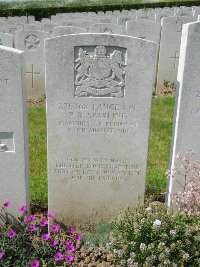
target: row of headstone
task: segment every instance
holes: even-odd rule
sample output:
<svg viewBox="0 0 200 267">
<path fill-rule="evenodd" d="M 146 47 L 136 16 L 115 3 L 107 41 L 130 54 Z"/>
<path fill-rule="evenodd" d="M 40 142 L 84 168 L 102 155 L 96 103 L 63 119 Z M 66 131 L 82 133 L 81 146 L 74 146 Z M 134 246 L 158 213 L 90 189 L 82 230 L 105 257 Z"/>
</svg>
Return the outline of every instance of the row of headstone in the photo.
<svg viewBox="0 0 200 267">
<path fill-rule="evenodd" d="M 175 87 L 179 58 L 180 45 L 182 25 L 189 22 L 195 21 L 200 11 L 199 7 L 183 7 L 175 8 L 129 10 L 117 11 L 98 12 L 97 14 L 93 12 L 73 13 L 66 13 L 58 14 L 50 18 L 43 18 L 40 22 L 35 20 L 34 16 L 22 17 L 16 17 L 0 18 L 0 44 L 16 48 L 25 51 L 26 65 L 26 81 L 27 95 L 28 99 L 39 99 L 46 91 L 45 86 L 44 63 L 44 40 L 49 37 L 54 37 L 69 34 L 83 33 L 88 32 L 127 35 L 153 41 L 157 43 L 157 56 L 154 82 L 157 90 L 164 90 L 169 87 Z M 146 15 L 157 16 L 152 20 L 145 18 Z"/>
<path fill-rule="evenodd" d="M 92 223 L 104 220 L 113 216 L 121 209 L 127 206 L 136 204 L 138 194 L 144 199 L 150 112 L 155 58 L 155 43 L 141 39 L 124 36 L 101 34 L 79 34 L 50 39 L 46 41 L 46 77 L 47 99 L 48 143 L 48 155 L 49 209 L 56 214 L 57 219 L 63 219 L 69 223 Z M 1 46 L 0 51 L 1 68 L 0 87 L 1 96 L 0 151 L 1 174 L 0 179 L 0 203 L 7 200 L 12 202 L 11 212 L 15 215 L 19 214 L 17 208 L 23 204 L 29 205 L 29 195 L 27 129 L 26 98 L 24 94 L 25 60 L 21 51 Z"/>
<path fill-rule="evenodd" d="M 125 36 L 101 34 L 78 34 L 48 39 L 46 43 L 45 56 L 46 64 L 48 155 L 49 210 L 55 213 L 58 220 L 76 224 L 94 223 L 111 218 L 128 205 L 136 205 L 139 195 L 141 203 L 144 198 L 150 114 L 155 61 L 156 57 L 156 44 L 146 40 Z M 28 154 L 26 100 L 24 83 L 25 71 L 22 51 L 0 46 L 0 90 L 1 96 L 0 115 L 0 161 L 1 167 L 0 186 L 0 203 L 9 199 L 12 203 L 12 212 L 17 216 L 17 208 L 22 204 L 29 205 Z M 200 22 L 184 24 L 181 45 L 178 78 L 178 91 L 175 111 L 170 166 L 175 167 L 175 154 L 184 152 L 191 147 L 198 159 L 200 155 L 199 130 L 199 103 L 200 43 Z M 168 182 L 169 191 L 168 200 L 168 206 L 171 202 L 171 194 L 180 189 L 177 182 L 171 177 Z"/>
</svg>

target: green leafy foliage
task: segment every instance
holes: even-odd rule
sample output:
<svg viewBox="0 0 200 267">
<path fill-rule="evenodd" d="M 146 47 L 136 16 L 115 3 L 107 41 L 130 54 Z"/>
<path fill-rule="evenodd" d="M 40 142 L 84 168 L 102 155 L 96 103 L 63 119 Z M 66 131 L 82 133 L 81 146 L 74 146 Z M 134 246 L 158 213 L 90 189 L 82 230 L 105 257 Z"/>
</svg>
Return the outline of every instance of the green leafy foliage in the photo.
<svg viewBox="0 0 200 267">
<path fill-rule="evenodd" d="M 177 267 L 189 267 L 200 266 L 200 253 L 199 249 L 200 243 L 200 218 L 192 216 L 189 217 L 184 214 L 178 213 L 168 213 L 165 205 L 157 202 L 153 202 L 148 207 L 140 206 L 133 208 L 129 208 L 122 212 L 114 224 L 115 230 L 114 230 L 110 239 L 110 252 L 114 254 L 114 262 L 117 266 L 126 267 L 134 266 L 141 267 L 151 267 L 155 266 L 160 267 L 168 266 Z"/>
</svg>

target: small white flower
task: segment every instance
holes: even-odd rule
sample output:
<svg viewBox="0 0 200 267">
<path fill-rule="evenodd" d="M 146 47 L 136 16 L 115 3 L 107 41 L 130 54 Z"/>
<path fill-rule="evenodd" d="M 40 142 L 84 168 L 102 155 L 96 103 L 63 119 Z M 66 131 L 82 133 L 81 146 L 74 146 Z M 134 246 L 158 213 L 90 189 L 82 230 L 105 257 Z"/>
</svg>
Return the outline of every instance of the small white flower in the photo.
<svg viewBox="0 0 200 267">
<path fill-rule="evenodd" d="M 136 257 L 136 254 L 133 252 L 130 253 L 130 258 L 132 258 L 132 259 Z"/>
<path fill-rule="evenodd" d="M 170 230 L 170 234 L 174 237 L 176 236 L 176 231 L 174 230 Z"/>
<path fill-rule="evenodd" d="M 133 261 L 130 257 L 127 261 L 128 266 L 129 265 L 133 263 Z"/>
<path fill-rule="evenodd" d="M 146 210 L 147 211 L 151 211 L 153 209 L 151 207 L 147 207 Z"/>
<path fill-rule="evenodd" d="M 153 222 L 153 226 L 159 226 L 163 223 L 159 220 L 156 220 Z"/>
<path fill-rule="evenodd" d="M 142 243 L 140 245 L 140 249 L 141 251 L 145 251 L 147 247 L 146 244 Z"/>
</svg>

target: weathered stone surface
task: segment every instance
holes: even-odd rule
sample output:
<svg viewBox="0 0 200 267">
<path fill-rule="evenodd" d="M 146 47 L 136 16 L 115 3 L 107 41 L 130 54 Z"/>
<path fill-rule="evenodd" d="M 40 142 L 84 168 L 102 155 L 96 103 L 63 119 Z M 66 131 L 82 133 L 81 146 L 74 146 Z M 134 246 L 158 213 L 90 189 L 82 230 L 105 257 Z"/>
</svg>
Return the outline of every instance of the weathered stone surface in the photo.
<svg viewBox="0 0 200 267">
<path fill-rule="evenodd" d="M 49 192 L 49 210 L 55 213 L 57 219 L 76 224 L 93 223 L 109 219 L 127 206 L 136 204 L 139 194 L 142 202 L 144 197 L 149 126 L 155 56 L 155 43 L 136 38 L 117 35 L 99 34 L 78 34 L 49 39 L 46 42 L 46 70 L 47 104 L 48 138 L 48 170 Z"/>
<path fill-rule="evenodd" d="M 85 33 L 86 31 L 86 29 L 78 27 L 72 26 L 61 26 L 57 27 L 54 27 L 53 30 L 53 37 L 59 36 L 72 34 L 79 33 Z"/>
<path fill-rule="evenodd" d="M 153 21 L 129 21 L 125 24 L 127 24 L 126 29 L 126 33 L 127 35 L 140 38 L 156 42 L 157 44 L 158 45 L 160 41 L 160 35 L 161 27 L 160 23 Z"/>
<path fill-rule="evenodd" d="M 194 153 L 194 157 L 199 160 L 200 158 L 200 141 L 199 137 L 200 129 L 200 86 L 199 88 L 200 80 L 200 55 L 199 51 L 200 37 L 200 21 L 195 23 L 190 23 L 183 26 L 180 55 L 180 59 L 178 72 L 177 85 L 177 90 L 178 90 L 175 110 L 172 143 L 171 148 L 170 169 L 173 169 L 177 167 L 178 163 L 176 160 L 177 153 L 184 154 L 191 148 Z M 171 195 L 175 192 L 182 190 L 182 188 L 179 183 L 184 184 L 183 177 L 177 174 L 176 173 L 175 177 L 178 181 L 172 179 L 171 175 L 168 182 L 168 205 L 171 206 Z"/>
<path fill-rule="evenodd" d="M 0 108 L 0 168 L 1 172 L 0 177 L 0 207 L 4 201 L 10 201 L 11 205 L 8 210 L 10 212 L 14 215 L 19 216 L 18 210 L 21 205 L 25 205 L 29 206 L 29 189 L 28 166 L 28 153 L 27 130 L 26 96 L 25 95 L 25 85 L 24 80 L 25 76 L 24 67 L 23 52 L 12 48 L 8 48 L 4 46 L 0 46 Z"/>
<path fill-rule="evenodd" d="M 9 47 L 13 47 L 14 43 L 14 36 L 10 34 L 2 33 L 0 31 L 0 45 L 6 46 Z"/>
</svg>

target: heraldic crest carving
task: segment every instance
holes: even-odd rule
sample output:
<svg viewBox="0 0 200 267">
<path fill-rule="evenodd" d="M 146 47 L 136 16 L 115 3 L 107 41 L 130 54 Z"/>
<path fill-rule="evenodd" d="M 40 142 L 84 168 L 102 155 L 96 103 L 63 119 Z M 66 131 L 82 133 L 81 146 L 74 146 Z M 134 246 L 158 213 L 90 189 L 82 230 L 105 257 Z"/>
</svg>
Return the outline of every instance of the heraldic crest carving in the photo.
<svg viewBox="0 0 200 267">
<path fill-rule="evenodd" d="M 76 64 L 75 67 L 75 96 L 106 97 L 124 97 L 125 75 L 125 62 L 123 62 L 123 52 L 116 50 L 114 50 L 107 55 L 107 51 L 105 46 L 97 46 L 92 53 L 85 51 L 81 48 L 79 49 L 78 58 L 74 60 Z"/>
</svg>

